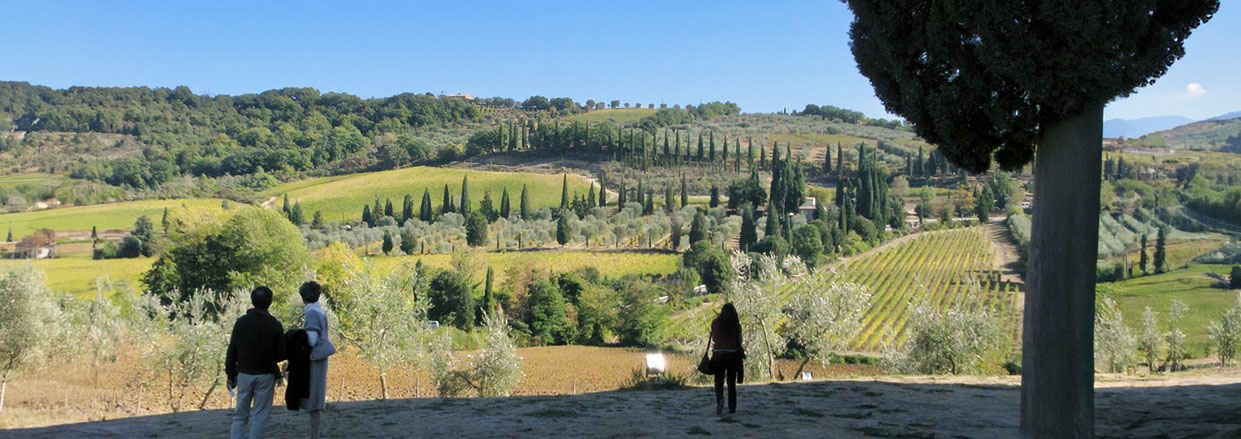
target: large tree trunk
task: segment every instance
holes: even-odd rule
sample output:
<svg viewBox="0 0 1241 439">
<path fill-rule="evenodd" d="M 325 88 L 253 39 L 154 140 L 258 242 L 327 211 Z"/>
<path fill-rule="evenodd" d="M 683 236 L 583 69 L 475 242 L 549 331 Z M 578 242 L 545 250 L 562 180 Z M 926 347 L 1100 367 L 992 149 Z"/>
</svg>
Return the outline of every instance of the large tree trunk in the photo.
<svg viewBox="0 0 1241 439">
<path fill-rule="evenodd" d="M 1023 367 L 1020 428 L 1024 438 L 1093 438 L 1094 407 L 1093 388 L 1093 328 L 1100 190 L 1102 124 L 1103 103 L 1099 103 L 1060 123 L 1043 128 L 1035 160 L 1032 230 L 1029 252 L 1023 340 Z"/>
</svg>

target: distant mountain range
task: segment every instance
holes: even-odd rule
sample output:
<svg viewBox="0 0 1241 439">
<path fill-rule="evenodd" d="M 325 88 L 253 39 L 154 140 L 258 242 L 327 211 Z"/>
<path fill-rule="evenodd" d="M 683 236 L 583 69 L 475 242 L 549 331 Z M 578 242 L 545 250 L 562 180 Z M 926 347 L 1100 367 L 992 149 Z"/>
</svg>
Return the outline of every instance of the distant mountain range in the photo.
<svg viewBox="0 0 1241 439">
<path fill-rule="evenodd" d="M 1168 130 L 1196 122 L 1195 120 L 1182 116 L 1155 116 L 1128 120 L 1124 119 L 1111 119 L 1104 121 L 1103 134 L 1104 138 L 1114 138 L 1118 137 L 1135 138 L 1159 131 Z M 1241 118 L 1241 111 L 1237 111 L 1202 120 L 1203 121 L 1218 121 Z"/>
<path fill-rule="evenodd" d="M 1129 120 L 1123 119 L 1110 119 L 1103 122 L 1103 137 L 1108 138 L 1114 138 L 1118 137 L 1135 138 L 1154 132 L 1173 128 L 1193 122 L 1195 120 L 1182 116 L 1156 116 Z"/>
</svg>

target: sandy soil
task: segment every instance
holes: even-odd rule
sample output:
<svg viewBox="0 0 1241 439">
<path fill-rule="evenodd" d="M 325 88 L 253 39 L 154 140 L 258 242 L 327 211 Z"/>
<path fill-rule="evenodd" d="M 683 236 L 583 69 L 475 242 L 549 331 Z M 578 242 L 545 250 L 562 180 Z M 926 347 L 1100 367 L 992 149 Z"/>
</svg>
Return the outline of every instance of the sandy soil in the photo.
<svg viewBox="0 0 1241 439">
<path fill-rule="evenodd" d="M 505 398 L 447 399 L 432 398 L 330 403 L 325 414 L 325 438 L 364 437 L 512 437 L 682 437 L 701 436 L 807 438 L 839 437 L 934 438 L 1001 438 L 1018 436 L 1019 387 L 1016 377 L 972 378 L 913 377 L 884 378 L 741 386 L 738 414 L 721 417 L 713 415 L 713 392 L 705 386 L 682 390 L 614 391 L 568 396 L 529 396 Z M 1240 395 L 1241 375 L 1234 372 L 1227 375 L 1195 375 L 1156 379 L 1100 378 L 1096 395 L 1098 438 L 1241 438 Z M 181 439 L 225 437 L 230 413 L 225 409 L 28 429 L 0 431 L 0 438 L 85 438 L 174 437 Z M 267 436 L 275 438 L 305 437 L 305 415 L 275 408 Z"/>
</svg>

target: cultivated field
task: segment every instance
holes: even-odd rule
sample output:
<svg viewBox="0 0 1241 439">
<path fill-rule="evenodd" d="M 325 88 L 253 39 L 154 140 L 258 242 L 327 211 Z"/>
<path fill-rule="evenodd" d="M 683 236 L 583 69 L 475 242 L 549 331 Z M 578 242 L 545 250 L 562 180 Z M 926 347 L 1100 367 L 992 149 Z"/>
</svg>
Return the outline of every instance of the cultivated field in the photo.
<svg viewBox="0 0 1241 439">
<path fill-rule="evenodd" d="M 610 120 L 623 124 L 632 124 L 637 122 L 642 118 L 654 114 L 657 110 L 653 109 L 639 108 L 620 108 L 614 109 L 593 110 L 587 113 L 581 113 L 567 117 L 566 120 L 571 121 L 577 121 L 595 123 L 606 122 Z"/>
<path fill-rule="evenodd" d="M 853 344 L 859 350 L 880 351 L 887 342 L 904 342 L 906 327 L 914 305 L 921 301 L 941 310 L 955 309 L 986 310 L 1000 316 L 1015 340 L 1020 324 L 1019 314 L 1015 311 L 1019 305 L 1021 284 L 1001 281 L 999 272 L 994 269 L 992 249 L 984 227 L 968 228 L 922 234 L 907 243 L 851 260 L 840 269 L 842 278 L 870 287 L 872 293 L 871 306 L 866 313 L 864 328 Z"/>
<path fill-rule="evenodd" d="M 97 296 L 97 280 L 111 284 L 104 287 L 106 291 L 113 290 L 124 285 L 141 292 L 144 288 L 141 282 L 141 276 L 149 269 L 155 258 L 138 258 L 93 260 L 88 255 L 39 260 L 32 262 L 35 266 L 46 273 L 46 281 L 49 288 L 53 293 L 70 294 L 81 300 L 94 300 Z"/>
<path fill-rule="evenodd" d="M 1120 287 L 1121 293 L 1115 299 L 1123 315 L 1125 323 L 1136 331 L 1140 328 L 1143 309 L 1148 306 L 1158 313 L 1160 329 L 1166 331 L 1171 300 L 1177 297 L 1190 306 L 1181 323 L 1181 329 L 1186 335 L 1186 347 L 1192 357 L 1201 358 L 1208 345 L 1206 328 L 1209 321 L 1218 320 L 1222 312 L 1234 304 L 1240 291 L 1222 288 L 1219 280 L 1208 275 L 1212 273 L 1226 277 L 1230 269 L 1230 265 L 1192 264 L 1185 268 L 1161 274 L 1138 277 L 1111 284 Z"/>
<path fill-rule="evenodd" d="M 474 171 L 451 168 L 413 167 L 405 169 L 315 178 L 282 184 L 264 192 L 267 197 L 280 197 L 287 193 L 291 203 L 300 202 L 308 221 L 316 211 L 321 211 L 325 221 L 356 221 L 360 219 L 363 206 L 372 204 L 377 197 L 382 202 L 390 198 L 398 212 L 405 195 L 413 196 L 416 214 L 424 189 L 429 190 L 433 206 L 438 210 L 442 203 L 444 186 L 448 185 L 451 197 L 459 198 L 463 176 L 469 175 L 470 197 L 476 208 L 484 193 L 489 191 L 495 208 L 499 208 L 502 190 L 508 188 L 512 210 L 517 211 L 520 205 L 520 196 L 523 185 L 528 185 L 530 207 L 534 209 L 560 206 L 563 176 L 531 173 Z M 569 176 L 570 192 L 587 193 L 587 183 L 580 178 Z M 279 208 L 281 200 L 277 198 L 273 204 Z"/>
<path fill-rule="evenodd" d="M 158 226 L 165 208 L 169 209 L 170 213 L 187 208 L 220 209 L 222 200 L 214 199 L 172 199 L 168 200 L 144 200 L 58 208 L 0 215 L 0 227 L 11 225 L 16 240 L 38 229 L 48 228 L 57 231 L 58 235 L 68 231 L 77 232 L 89 232 L 94 226 L 101 232 L 108 230 L 133 230 L 135 220 L 141 216 L 146 215 Z"/>
</svg>

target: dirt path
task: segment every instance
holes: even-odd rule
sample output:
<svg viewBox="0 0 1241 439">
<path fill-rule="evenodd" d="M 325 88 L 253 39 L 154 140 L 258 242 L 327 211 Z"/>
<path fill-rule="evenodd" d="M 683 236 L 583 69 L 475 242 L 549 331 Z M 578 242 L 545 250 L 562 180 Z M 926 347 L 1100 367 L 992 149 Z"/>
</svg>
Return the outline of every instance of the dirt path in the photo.
<svg viewBox="0 0 1241 439">
<path fill-rule="evenodd" d="M 371 437 L 416 437 L 491 438 L 597 437 L 602 438 L 717 436 L 736 437 L 821 438 L 827 437 L 974 438 L 1018 438 L 1019 384 L 1017 377 L 887 377 L 868 379 L 740 386 L 738 414 L 715 417 L 712 390 L 702 386 L 684 390 L 614 391 L 571 396 L 447 399 L 432 398 L 330 403 L 324 415 L 324 438 Z M 1101 438 L 1233 438 L 1241 436 L 1241 417 L 1236 414 L 1241 378 L 1230 376 L 1103 381 L 1096 385 L 1096 435 Z M 169 437 L 188 439 L 224 437 L 230 420 L 228 410 L 210 410 L 29 429 L 0 431 L 0 438 L 57 439 L 96 438 Z M 267 438 L 305 437 L 307 417 L 276 407 L 268 424 Z"/>
</svg>

